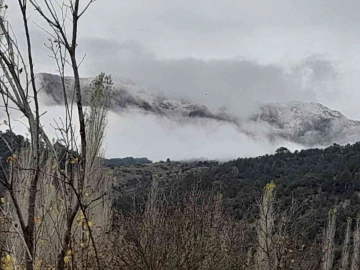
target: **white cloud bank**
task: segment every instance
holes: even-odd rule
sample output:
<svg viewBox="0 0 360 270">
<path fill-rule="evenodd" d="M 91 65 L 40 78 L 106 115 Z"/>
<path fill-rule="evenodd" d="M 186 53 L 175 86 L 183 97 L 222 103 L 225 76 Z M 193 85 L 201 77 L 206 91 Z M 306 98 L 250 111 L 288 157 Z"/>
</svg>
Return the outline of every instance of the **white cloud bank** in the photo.
<svg viewBox="0 0 360 270">
<path fill-rule="evenodd" d="M 153 161 L 164 160 L 168 158 L 175 160 L 196 159 L 201 158 L 206 159 L 227 160 L 242 157 L 252 157 L 274 152 L 278 147 L 283 146 L 287 147 L 291 150 L 300 149 L 301 146 L 291 143 L 285 141 L 271 142 L 263 138 L 259 139 L 253 139 L 239 132 L 236 126 L 211 120 L 201 119 L 194 119 L 180 124 L 168 118 L 160 117 L 153 115 L 145 115 L 139 112 L 133 111 L 121 113 L 110 113 L 105 144 L 105 149 L 106 157 L 110 158 L 131 156 L 138 157 L 147 157 Z M 59 117 L 63 117 L 63 108 L 60 106 L 53 106 L 44 109 L 48 112 L 41 119 L 45 129 L 52 139 L 56 137 L 56 132 L 52 126 Z M 26 134 L 26 129 L 22 123 L 14 122 L 14 131 L 17 133 Z M 14 119 L 25 121 L 14 113 Z M 75 116 L 74 121 L 78 121 Z"/>
</svg>

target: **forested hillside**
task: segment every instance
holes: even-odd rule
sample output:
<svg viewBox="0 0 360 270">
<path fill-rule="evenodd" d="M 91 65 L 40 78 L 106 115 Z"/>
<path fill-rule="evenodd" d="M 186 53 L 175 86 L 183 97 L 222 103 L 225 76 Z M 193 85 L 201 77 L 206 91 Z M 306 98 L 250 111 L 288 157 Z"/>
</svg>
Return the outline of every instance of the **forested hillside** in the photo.
<svg viewBox="0 0 360 270">
<path fill-rule="evenodd" d="M 148 164 L 153 162 L 146 158 L 138 158 L 130 157 L 126 157 L 124 158 L 118 158 L 104 159 L 104 163 L 106 166 L 113 167 L 121 166 L 126 165 L 131 165 L 144 164 Z"/>
<path fill-rule="evenodd" d="M 334 253 L 334 265 L 338 265 L 343 255 L 344 237 L 349 218 L 353 221 L 357 219 L 360 213 L 360 142 L 352 145 L 341 146 L 336 144 L 325 149 L 309 149 L 291 153 L 287 148 L 279 148 L 275 154 L 252 158 L 243 158 L 223 163 L 213 161 L 179 162 L 169 162 L 150 163 L 145 158 L 140 160 L 132 158 L 109 160 L 104 159 L 108 171 L 112 176 L 112 196 L 115 213 L 114 228 L 120 227 L 127 232 L 126 242 L 121 244 L 130 249 L 142 237 L 141 228 L 151 221 L 153 237 L 158 233 L 166 235 L 172 226 L 186 226 L 187 222 L 194 222 L 194 230 L 198 230 L 201 226 L 209 226 L 210 233 L 212 224 L 207 218 L 213 219 L 217 214 L 225 223 L 216 222 L 216 233 L 223 238 L 225 230 L 235 230 L 236 238 L 233 243 L 228 243 L 233 253 L 228 259 L 232 261 L 219 261 L 219 265 L 236 265 L 243 264 L 246 256 L 257 257 L 253 250 L 257 249 L 255 228 L 262 214 L 264 202 L 264 187 L 269 185 L 274 191 L 274 225 L 271 241 L 275 241 L 279 235 L 287 237 L 286 243 L 278 244 L 283 248 L 297 251 L 293 254 L 279 256 L 295 267 L 292 261 L 306 257 L 314 269 L 320 265 L 324 253 L 323 234 L 332 212 L 336 208 L 336 227 Z M 3 165 L 7 166 L 6 160 L 10 152 L 5 142 L 11 139 L 11 147 L 16 151 L 25 141 L 22 136 L 11 136 L 10 132 L 2 133 L 3 139 L 1 143 Z M 183 237 L 182 233 L 171 238 L 161 240 L 165 246 L 166 241 L 177 241 Z M 119 250 L 119 254 L 123 254 L 125 258 L 137 250 Z M 350 230 L 357 231 L 358 221 L 349 225 Z M 208 256 L 212 260 L 218 251 L 212 249 Z M 158 252 L 165 252 L 166 248 L 158 242 Z M 311 269 L 300 263 L 293 269 Z M 219 199 L 221 203 L 221 216 L 217 207 Z M 125 269 L 135 269 L 139 262 L 133 262 L 135 266 Z M 200 224 L 197 215 L 204 215 Z M 130 164 L 139 161 L 146 164 Z M 241 270 L 253 264 L 249 262 Z M 276 251 L 275 243 L 271 253 Z M 164 231 L 158 232 L 160 226 Z M 210 241 L 207 237 L 204 241 Z"/>
<path fill-rule="evenodd" d="M 338 207 L 339 233 L 342 235 L 347 217 L 356 217 L 360 212 L 360 142 L 353 145 L 340 146 L 336 144 L 325 149 L 313 149 L 291 152 L 284 148 L 278 150 L 276 154 L 263 156 L 255 158 L 243 158 L 221 164 L 214 162 L 177 163 L 128 166 L 121 168 L 115 169 L 115 175 L 119 182 L 118 189 L 122 196 L 118 197 L 122 204 L 129 201 L 130 205 L 136 189 L 137 194 L 145 194 L 151 183 L 152 175 L 157 173 L 164 186 L 171 186 L 171 191 L 175 188 L 183 193 L 197 186 L 204 190 L 222 194 L 225 210 L 238 219 L 254 219 L 257 212 L 257 201 L 260 197 L 266 184 L 272 181 L 276 184 L 277 205 L 284 210 L 289 207 L 293 200 L 300 208 L 303 221 L 309 225 L 306 238 L 312 241 L 324 226 L 329 210 L 334 207 Z"/>
<path fill-rule="evenodd" d="M 309 238 L 315 237 L 316 232 L 322 227 L 326 219 L 328 211 L 335 206 L 339 208 L 339 218 L 345 225 L 346 217 L 356 217 L 360 212 L 360 174 L 359 170 L 360 158 L 360 143 L 344 146 L 334 145 L 323 150 L 313 149 L 292 153 L 285 151 L 269 156 L 265 156 L 252 159 L 240 159 L 223 164 L 217 168 L 210 169 L 204 177 L 213 183 L 225 196 L 231 212 L 238 217 L 243 217 L 252 212 L 247 210 L 252 208 L 255 198 L 259 197 L 265 184 L 273 180 L 276 185 L 276 192 L 280 208 L 285 209 L 291 202 L 293 197 L 300 205 L 311 223 L 309 231 Z"/>
<path fill-rule="evenodd" d="M 292 153 L 285 148 L 278 149 L 275 154 L 252 158 L 243 158 L 223 163 L 206 161 L 194 162 L 183 162 L 151 163 L 147 158 L 138 159 L 134 158 L 104 159 L 104 163 L 113 171 L 114 179 L 114 187 L 123 195 L 115 197 L 127 205 L 132 203 L 127 194 L 136 190 L 139 197 L 146 194 L 151 184 L 153 175 L 158 175 L 165 187 L 170 185 L 182 193 L 195 187 L 199 187 L 204 190 L 222 194 L 226 211 L 238 219 L 255 217 L 256 211 L 256 200 L 261 196 L 264 186 L 273 180 L 276 185 L 276 193 L 278 205 L 283 209 L 287 208 L 293 199 L 300 205 L 303 213 L 313 225 L 309 230 L 309 237 L 313 238 L 323 226 L 329 209 L 335 206 L 339 208 L 339 220 L 345 221 L 347 217 L 356 217 L 360 212 L 360 142 L 352 145 L 341 146 L 336 144 L 325 149 L 312 149 L 297 151 Z M 9 131 L 3 133 L 0 142 L 1 157 L 5 160 L 10 153 L 5 141 L 9 143 L 13 149 L 18 149 L 25 141 L 22 135 L 13 136 Z"/>
</svg>

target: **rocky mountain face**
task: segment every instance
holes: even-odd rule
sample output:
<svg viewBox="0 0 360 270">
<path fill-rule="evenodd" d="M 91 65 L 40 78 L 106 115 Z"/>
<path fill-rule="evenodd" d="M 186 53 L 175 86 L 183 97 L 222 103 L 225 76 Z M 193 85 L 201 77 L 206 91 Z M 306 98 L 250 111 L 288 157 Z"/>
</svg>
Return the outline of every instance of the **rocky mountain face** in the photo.
<svg viewBox="0 0 360 270">
<path fill-rule="evenodd" d="M 357 142 L 360 138 L 360 121 L 350 120 L 338 111 L 332 110 L 318 103 L 310 103 L 298 101 L 293 101 L 284 103 L 273 103 L 261 104 L 259 107 L 259 112 L 249 119 L 258 123 L 267 123 L 270 127 L 270 134 L 275 137 L 280 136 L 286 139 L 308 146 L 320 146 L 329 145 L 335 143 L 343 144 Z"/>
<path fill-rule="evenodd" d="M 360 140 L 360 121 L 350 120 L 338 111 L 332 110 L 321 104 L 296 101 L 281 103 L 259 103 L 255 113 L 248 115 L 235 115 L 218 111 L 216 112 L 201 104 L 194 104 L 188 101 L 171 99 L 161 95 L 150 94 L 146 89 L 130 80 L 115 80 L 113 90 L 111 94 L 111 109 L 116 112 L 133 109 L 146 114 L 153 114 L 182 121 L 193 118 L 204 118 L 215 121 L 225 122 L 237 126 L 239 131 L 255 138 L 261 138 L 265 137 L 270 140 L 285 139 L 308 147 L 315 146 L 326 146 L 335 143 L 343 144 L 356 142 Z M 37 75 L 37 83 L 42 89 L 42 93 L 46 95 L 46 101 L 47 105 L 63 104 L 63 90 L 61 78 L 56 75 L 42 73 Z M 85 105 L 89 103 L 90 98 L 92 78 L 83 78 L 81 81 L 83 93 L 83 100 Z M 73 78 L 67 76 L 64 80 L 69 99 L 72 99 Z"/>
</svg>

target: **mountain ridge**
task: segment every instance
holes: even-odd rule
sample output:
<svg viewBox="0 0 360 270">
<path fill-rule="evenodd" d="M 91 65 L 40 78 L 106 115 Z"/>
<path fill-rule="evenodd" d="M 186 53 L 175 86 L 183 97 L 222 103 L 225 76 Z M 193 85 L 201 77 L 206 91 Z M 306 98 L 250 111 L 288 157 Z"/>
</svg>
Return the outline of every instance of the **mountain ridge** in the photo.
<svg viewBox="0 0 360 270">
<path fill-rule="evenodd" d="M 162 95 L 150 93 L 146 88 L 129 79 L 116 79 L 114 83 L 110 101 L 110 109 L 118 113 L 122 111 L 134 109 L 145 114 L 152 114 L 180 121 L 188 119 L 200 118 L 223 122 L 228 124 L 235 125 L 238 131 L 254 138 L 265 138 L 271 141 L 283 139 L 309 147 L 320 146 L 328 146 L 334 143 L 344 144 L 353 143 L 360 140 L 360 121 L 348 119 L 342 113 L 315 102 L 292 101 L 284 102 L 258 102 L 254 112 L 249 115 L 235 115 L 225 110 L 212 110 L 203 104 L 179 99 L 172 99 Z M 38 73 L 37 78 L 37 83 L 46 95 L 47 105 L 58 105 L 63 103 L 62 84 L 60 76 L 46 73 Z M 81 83 L 83 91 L 83 101 L 86 106 L 90 99 L 89 95 L 93 78 L 82 78 Z M 69 95 L 73 86 L 73 77 L 65 77 L 65 85 Z"/>
</svg>

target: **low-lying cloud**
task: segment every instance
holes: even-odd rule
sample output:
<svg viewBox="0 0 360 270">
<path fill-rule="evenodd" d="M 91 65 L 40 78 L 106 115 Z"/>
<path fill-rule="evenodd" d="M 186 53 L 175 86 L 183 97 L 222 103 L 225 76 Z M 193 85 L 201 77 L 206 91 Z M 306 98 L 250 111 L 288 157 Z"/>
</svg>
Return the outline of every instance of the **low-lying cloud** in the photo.
<svg viewBox="0 0 360 270">
<path fill-rule="evenodd" d="M 331 107 L 334 103 L 334 95 L 339 94 L 338 87 L 340 76 L 336 62 L 319 55 L 311 55 L 307 58 L 291 65 L 272 64 L 264 65 L 256 61 L 242 58 L 218 59 L 207 60 L 191 58 L 175 59 L 163 59 L 158 57 L 145 47 L 136 42 L 128 42 L 120 43 L 116 41 L 89 38 L 82 41 L 82 48 L 89 56 L 83 69 L 86 74 L 90 74 L 94 76 L 101 71 L 111 74 L 115 77 L 121 77 L 131 79 L 138 83 L 155 92 L 161 92 L 168 96 L 178 98 L 186 98 L 192 101 L 207 105 L 212 109 L 225 108 L 232 114 L 239 116 L 252 111 L 254 104 L 259 101 L 274 102 L 295 100 L 320 102 Z M 101 50 L 101 54 L 96 53 Z"/>
<path fill-rule="evenodd" d="M 275 4 L 262 0 L 249 1 L 219 0 L 182 1 L 176 2 L 163 0 L 149 1 L 117 1 L 105 0 L 90 8 L 81 24 L 79 34 L 79 60 L 85 52 L 87 56 L 81 67 L 81 76 L 95 76 L 101 71 L 142 84 L 147 89 L 154 92 L 162 92 L 165 96 L 189 100 L 193 102 L 207 105 L 212 111 L 221 110 L 239 117 L 252 113 L 258 101 L 280 101 L 298 100 L 319 102 L 333 109 L 341 110 L 347 117 L 360 119 L 357 101 L 360 96 L 356 89 L 359 83 L 357 54 L 358 56 L 358 27 L 359 17 L 357 13 L 359 1 L 350 0 L 345 3 L 337 1 L 303 1 L 291 2 L 282 0 Z M 261 136 L 258 140 L 243 134 L 233 125 L 212 120 L 184 121 L 179 122 L 153 115 L 146 115 L 136 112 L 124 112 L 110 117 L 107 141 L 107 156 L 113 157 L 130 155 L 161 159 L 168 157 L 175 159 L 196 157 L 225 158 L 256 155 L 273 151 L 281 142 L 270 142 Z M 34 51 L 36 72 L 56 72 L 54 65 L 43 45 L 47 35 L 33 24 L 31 30 Z M 18 34 L 20 46 L 25 44 L 17 9 L 10 7 L 9 18 Z M 60 107 L 45 107 L 48 113 L 43 116 L 43 122 L 51 133 L 52 129 L 49 123 L 62 114 Z M 22 125 L 16 122 L 18 132 L 26 132 Z M 209 56 L 224 57 L 221 59 L 209 59 Z M 345 64 L 334 61 L 334 58 L 343 60 Z M 39 17 L 31 16 L 31 20 L 39 21 Z M 256 125 L 253 132 L 261 133 Z M 15 112 L 12 117 L 20 118 Z M 240 53 L 244 56 L 232 57 Z"/>
<path fill-rule="evenodd" d="M 111 158 L 131 156 L 138 157 L 147 157 L 154 161 L 170 159 L 174 160 L 205 159 L 227 160 L 242 157 L 252 157 L 274 152 L 278 147 L 283 146 L 287 147 L 292 150 L 301 149 L 302 146 L 282 140 L 271 142 L 264 137 L 252 138 L 240 132 L 237 126 L 227 123 L 206 119 L 192 119 L 179 123 L 171 119 L 150 114 L 146 115 L 136 110 L 131 110 L 126 112 L 118 113 L 110 112 L 104 148 L 106 157 Z M 64 119 L 64 110 L 62 106 L 52 106 L 43 109 L 47 112 L 42 116 L 42 121 L 44 128 L 51 138 L 59 138 L 59 133 L 55 131 L 56 122 L 60 124 L 60 118 Z M 20 115 L 13 115 L 15 121 L 13 123 L 15 133 L 24 134 L 28 133 L 25 124 L 25 120 Z M 78 119 L 74 117 L 75 127 Z M 5 126 L 2 126 L 1 130 L 5 130 Z"/>
<path fill-rule="evenodd" d="M 90 56 L 82 67 L 83 74 L 95 76 L 100 71 L 111 73 L 115 77 L 130 79 L 153 93 L 162 93 L 167 97 L 189 100 L 193 103 L 205 104 L 214 112 L 221 110 L 237 117 L 246 116 L 259 108 L 255 105 L 258 101 L 273 102 L 294 100 L 331 102 L 332 98 L 325 93 L 337 93 L 336 85 L 340 77 L 335 62 L 318 55 L 314 55 L 290 66 L 274 65 L 262 65 L 255 61 L 240 58 L 205 60 L 191 58 L 183 59 L 161 59 L 136 42 L 121 43 L 95 39 L 82 40 L 83 48 Z M 244 134 L 235 124 L 206 119 L 197 119 L 180 121 L 150 114 L 146 115 L 137 111 L 124 111 L 116 113 L 112 112 L 109 121 L 106 142 L 106 157 L 144 156 L 154 160 L 203 158 L 225 160 L 234 158 L 255 156 L 274 152 L 279 146 L 285 146 L 293 150 L 303 147 L 284 140 L 271 141 L 265 136 L 267 129 L 256 125 L 251 129 L 257 137 Z M 41 120 L 52 137 L 56 137 L 54 130 L 50 124 L 63 115 L 63 108 L 56 106 L 44 108 L 47 112 Z M 15 131 L 22 133 L 26 132 L 22 125 L 17 125 Z"/>
</svg>

